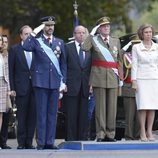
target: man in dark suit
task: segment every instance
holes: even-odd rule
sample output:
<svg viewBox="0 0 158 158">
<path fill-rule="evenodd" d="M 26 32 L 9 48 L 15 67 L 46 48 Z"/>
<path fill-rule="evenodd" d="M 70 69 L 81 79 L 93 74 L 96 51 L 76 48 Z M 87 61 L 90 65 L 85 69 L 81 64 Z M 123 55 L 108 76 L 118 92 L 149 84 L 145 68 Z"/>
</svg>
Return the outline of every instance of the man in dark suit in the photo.
<svg viewBox="0 0 158 158">
<path fill-rule="evenodd" d="M 67 66 L 67 79 L 66 81 L 67 91 L 64 96 L 64 105 L 66 109 L 66 115 L 67 121 L 66 119 L 67 125 L 66 123 L 67 131 L 67 135 L 66 140 L 70 141 L 79 140 L 85 140 L 87 139 L 88 121 L 88 103 L 89 89 L 90 91 L 89 84 L 89 79 L 91 64 L 91 57 L 90 52 L 85 52 L 81 50 L 80 46 L 83 42 L 86 36 L 86 28 L 82 26 L 77 26 L 74 31 L 74 33 L 75 41 L 71 43 L 66 44 L 65 48 L 66 52 Z M 80 53 L 82 53 L 82 57 Z"/>
<path fill-rule="evenodd" d="M 35 129 L 36 121 L 36 116 L 35 105 L 34 94 L 32 84 L 32 73 L 34 65 L 34 54 L 31 52 L 25 52 L 22 46 L 27 37 L 29 36 L 32 31 L 31 26 L 30 28 L 27 24 L 20 29 L 20 36 L 22 40 L 21 43 L 18 44 L 11 47 L 9 53 L 9 70 L 10 84 L 11 90 L 14 90 L 16 94 L 17 115 L 18 126 L 17 127 L 17 133 L 18 149 L 24 149 L 24 148 L 28 149 L 32 149 L 34 148 L 32 144 Z M 28 56 L 29 53 L 29 58 Z"/>
<path fill-rule="evenodd" d="M 53 36 L 55 20 L 55 17 L 49 16 L 40 19 L 43 24 L 36 28 L 30 36 L 25 40 L 23 47 L 29 51 L 33 51 L 35 58 L 35 66 L 33 74 L 33 85 L 35 93 L 36 106 L 37 114 L 37 138 L 38 144 L 37 149 L 41 150 L 44 149 L 56 149 L 58 148 L 54 145 L 56 128 L 57 114 L 58 107 L 59 91 L 65 90 L 65 83 L 64 85 L 66 74 L 65 51 L 64 46 L 64 42 L 60 39 Z M 37 37 L 34 35 L 38 33 Z"/>
</svg>

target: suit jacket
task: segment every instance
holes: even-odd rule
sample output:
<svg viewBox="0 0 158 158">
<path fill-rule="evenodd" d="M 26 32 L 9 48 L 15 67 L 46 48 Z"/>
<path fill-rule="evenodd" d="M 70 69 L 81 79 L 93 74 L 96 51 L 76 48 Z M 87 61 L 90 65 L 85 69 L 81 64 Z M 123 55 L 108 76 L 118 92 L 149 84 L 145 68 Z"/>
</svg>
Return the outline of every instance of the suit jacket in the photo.
<svg viewBox="0 0 158 158">
<path fill-rule="evenodd" d="M 4 56 L 3 57 L 4 61 L 4 65 L 3 69 L 4 79 L 6 83 L 7 81 L 8 88 L 8 92 L 10 90 L 9 77 L 9 73 L 8 60 L 8 55 Z"/>
<path fill-rule="evenodd" d="M 11 90 L 15 90 L 17 94 L 17 96 L 25 96 L 28 91 L 30 83 L 30 79 L 32 78 L 32 73 L 34 66 L 34 56 L 32 53 L 32 61 L 31 68 L 29 69 L 24 52 L 24 50 L 21 44 L 22 43 L 15 45 L 10 48 L 9 53 L 9 74 L 10 84 Z"/>
<path fill-rule="evenodd" d="M 153 42 L 152 43 L 152 47 L 148 51 L 144 46 L 142 42 L 138 44 L 135 44 L 132 49 L 132 73 L 131 71 L 132 80 L 143 79 L 158 79 L 158 44 Z"/>
<path fill-rule="evenodd" d="M 33 85 L 34 87 L 38 87 L 50 89 L 58 89 L 60 85 L 61 77 L 58 73 L 53 63 L 46 54 L 40 44 L 36 38 L 39 38 L 39 37 L 37 37 L 29 36 L 25 41 L 23 47 L 26 50 L 31 51 L 34 53 L 35 57 L 35 65 L 33 73 Z M 53 37 L 52 44 L 50 45 L 43 35 L 40 35 L 40 38 L 43 38 L 42 39 L 43 43 L 50 47 L 52 49 L 56 56 L 57 56 L 60 67 L 61 72 L 63 76 L 63 82 L 65 82 L 66 76 L 66 68 L 65 53 L 64 44 L 63 40 L 59 39 L 60 38 Z"/>
<path fill-rule="evenodd" d="M 118 86 L 118 77 L 111 68 L 107 68 L 103 67 L 92 66 L 91 70 L 90 79 L 90 84 L 94 87 L 111 88 L 117 88 Z M 109 39 L 109 47 L 107 46 L 103 40 L 100 35 L 96 35 L 97 37 L 97 39 L 100 43 L 101 44 L 109 50 L 114 59 L 114 61 L 118 63 L 121 70 L 122 73 L 122 57 L 120 49 L 120 43 L 119 39 L 111 37 Z M 93 36 L 89 35 L 91 36 L 88 36 L 83 45 L 83 49 L 86 50 L 86 51 L 91 49 L 92 55 L 92 60 L 101 60 L 106 61 L 104 57 L 100 51 L 98 47 L 94 41 Z"/>
<path fill-rule="evenodd" d="M 75 42 L 71 43 L 66 44 L 65 48 L 66 52 L 67 66 L 67 78 L 66 83 L 68 90 L 67 95 L 72 96 L 77 96 L 80 90 L 81 84 L 82 86 L 82 90 L 85 97 L 88 97 L 89 95 L 89 78 L 91 66 L 91 55 L 89 51 L 85 52 L 85 58 L 84 63 L 82 68 L 80 65 L 79 56 L 76 47 Z"/>
</svg>

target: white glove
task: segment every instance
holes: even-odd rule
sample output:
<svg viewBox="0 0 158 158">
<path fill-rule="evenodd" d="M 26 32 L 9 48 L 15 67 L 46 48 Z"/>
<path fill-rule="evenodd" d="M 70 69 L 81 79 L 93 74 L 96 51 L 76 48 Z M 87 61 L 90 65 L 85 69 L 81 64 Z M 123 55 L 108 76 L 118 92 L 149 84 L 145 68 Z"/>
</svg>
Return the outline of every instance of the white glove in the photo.
<svg viewBox="0 0 158 158">
<path fill-rule="evenodd" d="M 63 93 L 59 93 L 59 100 L 62 99 L 63 95 Z"/>
<path fill-rule="evenodd" d="M 94 35 L 99 27 L 101 26 L 99 25 L 98 25 L 94 27 L 90 33 L 90 35 L 94 36 Z"/>
<path fill-rule="evenodd" d="M 60 85 L 59 92 L 60 92 L 64 91 L 66 87 L 65 83 L 62 82 Z"/>
<path fill-rule="evenodd" d="M 32 36 L 36 36 L 45 26 L 45 24 L 41 24 L 41 25 L 35 28 L 31 34 Z"/>
<path fill-rule="evenodd" d="M 129 43 L 122 48 L 124 51 L 128 51 L 127 50 L 132 44 L 131 40 Z"/>
<path fill-rule="evenodd" d="M 123 85 L 123 81 L 120 80 L 119 83 L 119 87 L 122 87 Z"/>
</svg>

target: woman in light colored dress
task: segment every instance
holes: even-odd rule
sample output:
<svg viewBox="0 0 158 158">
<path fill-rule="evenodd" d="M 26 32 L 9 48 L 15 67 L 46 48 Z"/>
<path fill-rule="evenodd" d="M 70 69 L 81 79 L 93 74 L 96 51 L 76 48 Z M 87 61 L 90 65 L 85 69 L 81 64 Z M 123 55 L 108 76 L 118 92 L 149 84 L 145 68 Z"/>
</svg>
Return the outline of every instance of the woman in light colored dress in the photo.
<svg viewBox="0 0 158 158">
<path fill-rule="evenodd" d="M 10 107 L 11 109 L 11 104 L 9 95 L 12 95 L 12 91 L 11 93 L 9 84 L 8 69 L 8 53 L 6 53 L 5 49 L 2 48 L 4 48 L 3 45 L 3 39 L 1 35 L 0 38 L 0 131 L 1 129 L 2 124 L 3 118 L 2 120 L 3 116 L 3 113 L 8 111 L 9 109 Z"/>
<path fill-rule="evenodd" d="M 137 32 L 140 39 L 141 39 L 141 43 L 137 44 L 134 45 L 132 49 L 132 69 L 131 73 L 132 81 L 132 86 L 136 91 L 136 99 L 138 114 L 140 126 L 140 137 L 141 141 L 154 141 L 155 139 L 152 133 L 152 129 L 155 115 L 155 110 L 157 110 L 158 108 L 158 44 L 154 43 L 152 40 L 152 38 L 154 34 L 154 30 L 151 24 L 143 24 L 143 25 L 139 27 L 138 32 Z"/>
</svg>

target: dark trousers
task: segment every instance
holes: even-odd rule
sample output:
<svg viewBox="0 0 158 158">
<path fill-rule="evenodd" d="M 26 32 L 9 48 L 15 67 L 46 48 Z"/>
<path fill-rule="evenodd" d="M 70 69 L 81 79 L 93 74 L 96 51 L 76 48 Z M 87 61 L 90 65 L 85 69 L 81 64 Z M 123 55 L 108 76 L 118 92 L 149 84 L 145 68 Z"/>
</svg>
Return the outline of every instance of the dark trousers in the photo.
<svg viewBox="0 0 158 158">
<path fill-rule="evenodd" d="M 66 121 L 67 135 L 66 140 L 69 141 L 81 140 L 85 140 L 87 139 L 88 125 L 88 97 L 84 97 L 82 93 L 82 91 L 77 95 L 79 96 L 69 96 L 65 95 L 64 98 L 64 104 L 66 107 Z"/>
<path fill-rule="evenodd" d="M 30 88 L 30 89 L 26 95 L 24 96 L 18 96 L 16 97 L 17 113 L 17 119 L 18 123 L 17 130 L 17 137 L 18 145 L 23 146 L 28 146 L 32 145 L 32 143 L 34 135 L 36 124 L 36 111 L 35 106 L 34 93 L 32 88 Z"/>
<path fill-rule="evenodd" d="M 53 145 L 55 140 L 56 126 L 57 118 L 58 102 L 59 94 L 59 90 L 57 89 L 53 89 L 37 88 L 38 87 L 34 88 L 35 92 L 36 105 L 37 115 L 37 139 L 38 145 Z"/>
<path fill-rule="evenodd" d="M 2 126 L 0 134 L 0 146 L 6 145 L 8 137 L 8 128 L 9 120 L 10 112 L 6 112 L 8 113 L 3 113 L 3 119 Z"/>
<path fill-rule="evenodd" d="M 135 97 L 124 97 L 123 100 L 125 115 L 126 128 L 125 129 L 125 139 L 128 140 L 135 140 L 139 139 L 140 133 L 140 131 L 138 130 L 140 130 L 138 118 L 137 113 L 136 104 Z"/>
<path fill-rule="evenodd" d="M 90 94 L 88 102 L 88 139 L 93 140 L 94 140 L 96 136 L 95 123 L 95 102 L 94 95 L 92 94 Z"/>
</svg>

